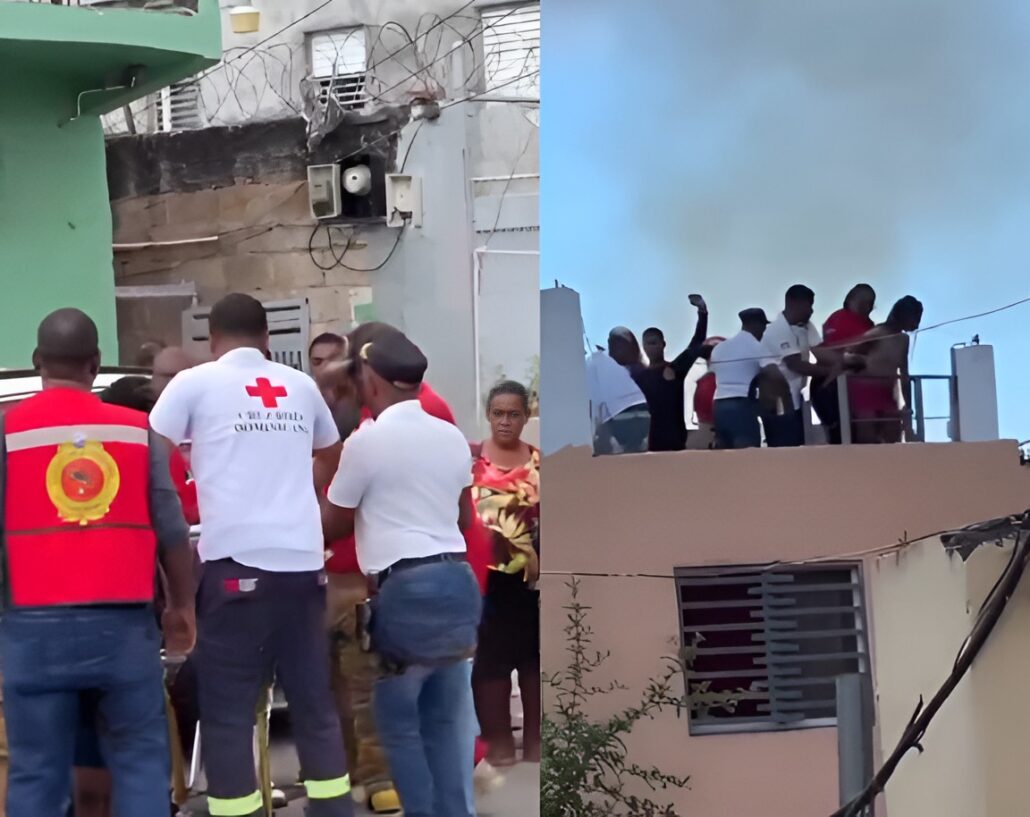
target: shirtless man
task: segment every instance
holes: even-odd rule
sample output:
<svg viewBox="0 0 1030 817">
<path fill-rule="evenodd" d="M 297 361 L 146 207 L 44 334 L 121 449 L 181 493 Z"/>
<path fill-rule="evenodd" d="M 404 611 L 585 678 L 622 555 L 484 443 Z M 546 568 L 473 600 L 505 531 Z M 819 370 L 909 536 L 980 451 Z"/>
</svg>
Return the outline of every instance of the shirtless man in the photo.
<svg viewBox="0 0 1030 817">
<path fill-rule="evenodd" d="M 912 296 L 905 296 L 895 304 L 885 322 L 876 326 L 858 340 L 854 351 L 863 356 L 866 364 L 861 375 L 853 376 L 849 384 L 849 393 L 852 415 L 856 422 L 856 442 L 865 444 L 902 442 L 902 430 L 906 439 L 913 438 L 911 384 L 908 368 L 910 342 L 908 334 L 919 329 L 924 306 Z M 895 384 L 899 381 L 905 408 L 899 407 Z"/>
</svg>

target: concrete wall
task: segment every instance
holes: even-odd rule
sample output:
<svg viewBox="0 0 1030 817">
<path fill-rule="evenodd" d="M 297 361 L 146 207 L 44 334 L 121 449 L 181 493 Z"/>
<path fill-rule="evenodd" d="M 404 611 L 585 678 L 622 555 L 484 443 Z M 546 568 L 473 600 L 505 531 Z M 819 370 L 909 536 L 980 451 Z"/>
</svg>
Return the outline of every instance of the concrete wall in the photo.
<svg viewBox="0 0 1030 817">
<path fill-rule="evenodd" d="M 470 8 L 402 52 L 397 28 L 383 25 L 394 19 L 415 35 L 462 6 L 456 1 L 334 3 L 304 19 L 320 3 L 263 4 L 261 31 L 254 35 L 234 35 L 223 8 L 224 63 L 205 77 L 201 89 L 209 122 L 233 127 L 114 140 L 111 151 L 133 155 L 131 161 L 115 162 L 112 196 L 116 219 L 116 243 L 220 236 L 216 244 L 119 252 L 116 266 L 119 285 L 195 282 L 201 304 L 237 288 L 266 298 L 307 297 L 311 303 L 312 332 L 347 329 L 354 319 L 378 318 L 399 325 L 426 349 L 431 361 L 430 379 L 453 406 L 462 428 L 473 437 L 484 433 L 482 398 L 499 373 L 525 381 L 539 352 L 537 172 L 538 140 L 534 104 L 460 99 L 483 88 L 481 43 L 475 36 L 452 56 L 433 62 L 479 26 L 478 10 Z M 306 163 L 333 162 L 364 149 L 383 152 L 388 173 L 399 167 L 423 179 L 423 226 L 407 228 L 389 261 L 376 271 L 321 270 L 308 257 L 308 243 L 314 223 L 307 212 Z M 350 114 L 314 151 L 308 151 L 295 109 L 303 107 L 299 81 L 308 73 L 306 37 L 311 32 L 359 25 L 368 27 L 370 90 L 381 99 L 361 114 Z M 366 223 L 335 234 L 338 248 L 348 232 L 355 243 L 344 263 L 359 270 L 379 266 L 393 248 L 397 230 Z M 440 119 L 409 124 L 406 103 L 428 89 L 445 101 Z M 122 309 L 139 317 L 122 323 L 123 345 L 137 345 L 140 324 L 153 325 L 143 312 L 161 308 L 141 305 Z M 324 229 L 315 237 L 316 259 L 325 267 L 331 262 Z M 482 275 L 476 288 L 474 252 L 479 247 Z M 246 50 L 286 27 L 282 34 L 242 57 Z M 416 64 L 426 67 L 416 79 L 407 78 Z M 142 139 L 154 146 L 149 150 L 136 147 Z"/>
<path fill-rule="evenodd" d="M 612 659 L 600 682 L 616 677 L 633 691 L 608 698 L 603 705 L 613 708 L 631 702 L 648 679 L 661 671 L 661 656 L 674 654 L 681 635 L 673 569 L 680 566 L 763 563 L 819 557 L 848 557 L 885 545 L 1021 510 L 1030 496 L 1030 472 L 1020 467 L 1014 442 L 999 443 L 698 452 L 593 458 L 588 449 L 567 449 L 546 458 L 547 496 L 542 512 L 548 539 L 544 566 L 542 647 L 545 672 L 564 665 L 563 625 L 569 574 L 616 574 L 581 578 L 582 601 L 589 606 L 598 649 L 611 651 Z M 630 743 L 634 763 L 658 764 L 670 773 L 691 776 L 690 789 L 673 794 L 677 809 L 694 817 L 761 814 L 765 817 L 826 817 L 838 802 L 836 729 L 690 737 L 686 721 L 671 714 L 640 727 Z M 648 574 L 664 578 L 629 578 L 617 574 Z M 872 617 L 891 625 L 875 608 Z M 907 699 L 907 718 L 915 701 Z"/>
<path fill-rule="evenodd" d="M 477 3 L 455 15 L 466 3 L 462 0 L 357 0 L 342 4 L 333 3 L 318 11 L 323 0 L 292 0 L 288 3 L 263 3 L 260 32 L 246 35 L 233 34 L 229 21 L 229 7 L 223 9 L 223 49 L 228 60 L 310 13 L 303 21 L 231 65 L 210 74 L 203 91 L 205 108 L 212 124 L 228 124 L 293 115 L 290 106 L 301 108 L 299 80 L 309 72 L 307 36 L 315 32 L 359 26 L 365 26 L 370 65 L 374 67 L 368 88 L 384 105 L 405 104 L 428 91 L 442 98 L 457 98 L 482 92 L 485 80 L 481 39 L 475 34 L 480 24 L 478 9 L 491 3 Z M 515 164 L 519 173 L 536 173 L 539 166 L 539 150 L 531 108 L 509 103 L 479 102 L 470 145 L 470 176 L 510 174 Z M 416 43 L 413 49 L 402 34 L 387 23 L 400 23 Z M 447 21 L 425 34 L 442 17 Z M 459 49 L 453 47 L 464 40 L 468 42 Z"/>
<path fill-rule="evenodd" d="M 15 368 L 30 368 L 36 328 L 41 318 L 53 309 L 74 304 L 91 315 L 101 329 L 103 355 L 110 360 L 116 353 L 114 285 L 111 275 L 111 213 L 106 206 L 107 192 L 104 168 L 103 135 L 97 118 L 88 118 L 61 128 L 56 127 L 57 112 L 65 107 L 67 95 L 63 85 L 55 85 L 37 74 L 21 72 L 17 62 L 0 56 L 0 70 L 7 76 L 21 75 L 20 81 L 0 83 L 0 129 L 0 246 L 3 250 L 4 299 L 0 317 L 0 366 Z"/>
<path fill-rule="evenodd" d="M 1023 813 L 1027 807 L 1023 749 L 1030 726 L 1030 710 L 1026 705 L 1026 680 L 1030 672 L 1030 656 L 1025 645 L 1030 624 L 1030 586 L 1024 578 L 982 652 L 933 721 L 923 741 L 924 753 L 910 753 L 886 788 L 885 799 L 888 817 L 965 817 L 972 814 L 999 817 Z M 872 604 L 876 613 L 875 634 L 877 663 L 876 685 L 883 752 L 893 749 L 921 694 L 928 701 L 950 672 L 957 652 L 973 625 L 977 611 L 1005 567 L 1013 549 L 1011 541 L 1000 548 L 992 543 L 980 546 L 967 561 L 946 552 L 938 537 L 917 543 L 899 555 L 878 560 L 869 577 Z M 918 660 L 913 661 L 913 650 L 918 648 Z"/>
<path fill-rule="evenodd" d="M 103 133 L 97 114 L 107 105 L 127 102 L 148 90 L 209 65 L 206 50 L 219 38 L 214 0 L 204 0 L 196 17 L 175 19 L 147 12 L 122 10 L 101 16 L 89 10 L 38 4 L 3 3 L 0 7 L 0 71 L 6 79 L 0 83 L 0 247 L 5 295 L 0 313 L 0 367 L 29 367 L 39 319 L 57 307 L 76 306 L 88 312 L 98 324 L 103 355 L 110 362 L 117 356 L 114 285 L 111 274 L 111 215 L 107 205 Z M 83 92 L 112 86 L 131 64 L 146 68 L 139 85 L 104 95 Z"/>
<path fill-rule="evenodd" d="M 541 406 L 548 418 L 542 432 L 542 451 L 544 455 L 551 455 L 568 446 L 589 446 L 592 442 L 586 368 L 583 345 L 583 330 L 579 294 L 572 289 L 556 287 L 540 291 L 541 317 L 541 348 L 546 350 L 541 362 Z"/>
</svg>

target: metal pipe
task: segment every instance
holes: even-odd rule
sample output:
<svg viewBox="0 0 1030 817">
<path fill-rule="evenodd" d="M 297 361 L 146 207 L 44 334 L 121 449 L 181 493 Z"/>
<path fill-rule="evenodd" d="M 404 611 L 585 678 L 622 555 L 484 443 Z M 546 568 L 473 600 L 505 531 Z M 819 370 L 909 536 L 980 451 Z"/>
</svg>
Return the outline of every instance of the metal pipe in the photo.
<svg viewBox="0 0 1030 817">
<path fill-rule="evenodd" d="M 837 381 L 840 424 L 841 441 L 842 445 L 848 445 L 852 444 L 852 424 L 847 381 L 849 376 L 845 373 L 840 376 Z"/>
<path fill-rule="evenodd" d="M 471 181 L 474 183 L 499 182 L 507 182 L 511 180 L 517 180 L 540 179 L 540 173 L 533 174 L 528 173 L 526 174 L 518 174 L 507 176 L 492 176 L 472 177 Z"/>
<path fill-rule="evenodd" d="M 157 241 L 133 243 L 112 243 L 113 252 L 123 252 L 140 250 L 161 247 L 168 247 L 216 242 L 220 239 L 218 235 L 198 238 L 193 238 L 177 240 Z"/>
</svg>

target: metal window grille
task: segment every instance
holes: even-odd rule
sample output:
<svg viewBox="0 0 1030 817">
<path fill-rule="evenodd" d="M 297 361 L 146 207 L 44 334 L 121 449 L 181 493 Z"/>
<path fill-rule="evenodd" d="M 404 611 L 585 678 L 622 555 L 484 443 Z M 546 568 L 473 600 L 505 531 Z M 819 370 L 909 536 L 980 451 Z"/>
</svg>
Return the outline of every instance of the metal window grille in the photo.
<svg viewBox="0 0 1030 817">
<path fill-rule="evenodd" d="M 366 84 L 368 62 L 365 29 L 358 27 L 313 34 L 310 38 L 310 75 L 319 85 L 319 103 L 324 106 L 328 104 L 330 97 L 345 110 L 361 109 L 367 103 Z"/>
<path fill-rule="evenodd" d="M 676 576 L 690 705 L 689 726 L 692 734 L 793 729 L 836 725 L 836 677 L 868 672 L 866 628 L 860 566 L 852 563 L 827 563 L 810 566 L 777 567 L 749 566 L 677 569 Z"/>
<path fill-rule="evenodd" d="M 161 90 L 160 95 L 160 130 L 166 132 L 202 128 L 203 124 L 200 109 L 200 90 L 196 80 L 190 79 L 172 85 Z"/>
<path fill-rule="evenodd" d="M 268 318 L 271 356 L 275 361 L 302 371 L 308 371 L 307 353 L 310 333 L 309 306 L 306 299 L 270 302 L 264 304 Z M 183 343 L 200 350 L 206 349 L 209 341 L 208 321 L 211 307 L 195 307 L 183 312 Z"/>
<path fill-rule="evenodd" d="M 484 63 L 486 75 L 486 92 L 497 90 L 501 95 L 519 97 L 539 97 L 540 41 L 540 4 L 536 3 L 510 4 L 482 9 Z"/>
</svg>

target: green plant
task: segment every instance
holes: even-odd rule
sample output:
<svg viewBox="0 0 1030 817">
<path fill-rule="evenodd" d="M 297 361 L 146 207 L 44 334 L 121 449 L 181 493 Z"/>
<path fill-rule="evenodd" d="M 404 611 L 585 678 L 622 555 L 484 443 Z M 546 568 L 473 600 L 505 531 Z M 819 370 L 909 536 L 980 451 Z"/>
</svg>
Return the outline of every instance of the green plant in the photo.
<svg viewBox="0 0 1030 817">
<path fill-rule="evenodd" d="M 611 657 L 592 648 L 594 634 L 587 621 L 588 607 L 579 601 L 579 582 L 575 578 L 567 583 L 571 593 L 564 630 L 569 658 L 568 667 L 543 680 L 553 693 L 553 706 L 544 714 L 542 726 L 543 758 L 541 769 L 541 817 L 678 817 L 671 804 L 660 804 L 629 791 L 648 789 L 652 792 L 686 787 L 689 779 L 668 774 L 655 767 L 644 767 L 629 761 L 626 739 L 641 720 L 652 719 L 665 710 L 673 710 L 679 715 L 688 705 L 687 699 L 674 691 L 675 678 L 682 675 L 683 667 L 678 659 L 667 658 L 665 671 L 649 681 L 638 703 L 604 719 L 594 719 L 588 712 L 588 702 L 595 697 L 627 688 L 615 681 L 603 687 L 592 683 L 590 677 Z"/>
</svg>

